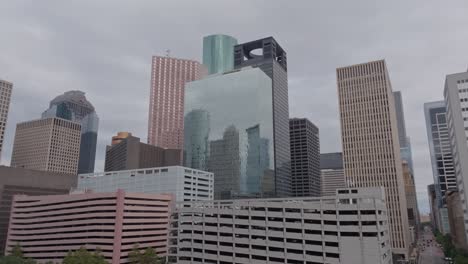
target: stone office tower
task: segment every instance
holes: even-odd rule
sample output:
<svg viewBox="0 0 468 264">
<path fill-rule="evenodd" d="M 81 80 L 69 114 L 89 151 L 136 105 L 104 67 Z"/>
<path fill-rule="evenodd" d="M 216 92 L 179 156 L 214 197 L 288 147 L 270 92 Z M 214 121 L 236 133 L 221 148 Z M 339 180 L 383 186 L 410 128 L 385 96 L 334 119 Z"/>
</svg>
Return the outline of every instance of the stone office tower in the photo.
<svg viewBox="0 0 468 264">
<path fill-rule="evenodd" d="M 197 61 L 169 57 L 153 56 L 152 60 L 151 83 L 149 109 L 148 132 L 148 144 L 164 148 L 177 149 L 183 149 L 183 139 L 184 135 L 183 131 L 184 113 L 184 99 L 185 83 L 199 79 L 206 71 L 204 67 Z"/>
<path fill-rule="evenodd" d="M 400 152 L 396 112 L 390 80 L 384 59 L 372 62 L 349 66 L 337 69 L 337 79 L 341 124 L 344 168 L 347 184 L 353 187 L 367 187 L 384 186 L 385 190 L 389 216 L 389 229 L 393 251 L 397 259 L 408 257 L 409 247 L 409 226 L 407 214 L 407 205 Z"/>
<path fill-rule="evenodd" d="M 275 172 L 274 183 L 275 195 L 281 197 L 292 195 L 291 176 L 290 136 L 289 129 L 289 116 L 288 93 L 287 60 L 286 52 L 276 41 L 273 37 L 268 37 L 263 39 L 252 41 L 234 46 L 234 68 L 239 69 L 250 66 L 260 68 L 265 74 L 271 78 L 272 82 L 273 123 L 275 152 L 274 154 Z M 254 51 L 260 51 L 258 54 Z"/>
</svg>

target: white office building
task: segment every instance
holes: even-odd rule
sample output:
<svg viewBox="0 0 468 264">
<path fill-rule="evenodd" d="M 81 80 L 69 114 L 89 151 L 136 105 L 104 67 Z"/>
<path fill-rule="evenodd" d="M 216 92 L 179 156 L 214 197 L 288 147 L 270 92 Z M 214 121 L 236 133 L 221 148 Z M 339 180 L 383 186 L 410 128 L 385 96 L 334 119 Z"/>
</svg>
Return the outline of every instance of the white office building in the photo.
<svg viewBox="0 0 468 264">
<path fill-rule="evenodd" d="M 278 198 L 249 200 L 224 200 L 183 203 L 172 214 L 168 250 L 168 263 L 186 264 L 191 263 L 237 263 L 274 264 L 278 263 L 351 264 L 391 264 L 392 258 L 384 188 L 361 188 L 339 189 L 335 197 Z"/>
<path fill-rule="evenodd" d="M 94 173 L 86 174 L 80 174 L 78 178 L 78 184 L 77 189 L 82 190 L 91 190 L 95 192 L 113 192 L 120 189 L 130 192 L 158 194 L 171 194 L 175 195 L 175 201 L 178 202 L 213 200 L 213 186 L 214 174 L 212 173 L 179 166 L 173 166 L 169 167 L 165 167 L 138 169 L 130 170 Z"/>
<path fill-rule="evenodd" d="M 452 153 L 458 192 L 460 196 L 462 208 L 464 212 L 465 232 L 465 238 L 467 238 L 468 224 L 468 210 L 467 206 L 468 196 L 468 161 L 468 133 L 468 72 L 463 72 L 446 76 L 444 95 L 447 112 L 446 112 Z"/>
</svg>

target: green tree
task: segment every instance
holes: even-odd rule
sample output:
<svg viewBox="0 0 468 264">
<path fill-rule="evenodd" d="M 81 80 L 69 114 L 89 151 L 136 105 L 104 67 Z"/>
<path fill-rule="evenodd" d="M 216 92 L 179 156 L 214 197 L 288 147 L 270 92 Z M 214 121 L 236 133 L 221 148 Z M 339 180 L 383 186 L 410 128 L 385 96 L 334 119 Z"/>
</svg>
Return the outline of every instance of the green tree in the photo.
<svg viewBox="0 0 468 264">
<path fill-rule="evenodd" d="M 134 245 L 133 249 L 132 250 L 129 254 L 129 259 L 130 263 L 135 264 L 163 264 L 165 263 L 165 259 L 161 257 L 159 257 L 153 248 L 149 247 L 146 249 L 142 251 L 140 250 L 138 245 Z"/>
<path fill-rule="evenodd" d="M 33 260 L 25 257 L 24 256 L 23 252 L 19 244 L 16 244 L 13 248 L 11 252 L 8 256 L 0 257 L 0 264 L 33 264 L 37 263 Z"/>
<path fill-rule="evenodd" d="M 72 251 L 67 254 L 62 263 L 65 264 L 107 264 L 107 262 L 101 253 L 99 249 L 94 252 L 89 252 L 86 248 L 82 247 L 78 250 L 73 252 Z"/>
</svg>

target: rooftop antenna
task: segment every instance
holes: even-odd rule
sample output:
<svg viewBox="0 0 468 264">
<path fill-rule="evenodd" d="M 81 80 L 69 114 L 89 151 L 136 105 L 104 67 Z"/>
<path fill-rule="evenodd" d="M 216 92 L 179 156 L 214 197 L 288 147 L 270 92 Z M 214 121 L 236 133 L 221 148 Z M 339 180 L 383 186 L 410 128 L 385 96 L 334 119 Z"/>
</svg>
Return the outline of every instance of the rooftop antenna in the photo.
<svg viewBox="0 0 468 264">
<path fill-rule="evenodd" d="M 167 49 L 166 52 L 166 57 L 170 57 L 170 49 Z"/>
</svg>

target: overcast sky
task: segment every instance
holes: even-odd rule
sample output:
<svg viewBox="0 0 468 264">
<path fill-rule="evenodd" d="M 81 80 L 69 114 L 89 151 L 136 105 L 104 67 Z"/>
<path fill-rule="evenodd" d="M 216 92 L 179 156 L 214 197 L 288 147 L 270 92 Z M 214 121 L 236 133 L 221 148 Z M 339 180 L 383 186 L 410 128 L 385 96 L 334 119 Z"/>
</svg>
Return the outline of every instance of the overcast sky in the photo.
<svg viewBox="0 0 468 264">
<path fill-rule="evenodd" d="M 0 78 L 15 83 L 2 158 L 2 164 L 9 164 L 16 123 L 38 118 L 54 97 L 68 90 L 83 90 L 94 105 L 100 118 L 96 170 L 103 169 L 105 146 L 117 131 L 129 131 L 146 142 L 151 59 L 151 55 L 164 55 L 169 48 L 172 57 L 202 60 L 202 36 L 217 33 L 232 35 L 241 43 L 269 36 L 274 36 L 288 54 L 290 117 L 307 117 L 319 127 L 322 152 L 341 151 L 337 93 L 335 71 L 339 67 L 384 58 L 388 66 L 393 89 L 402 91 L 407 129 L 412 141 L 417 188 L 421 211 L 428 212 L 426 186 L 433 182 L 422 103 L 442 99 L 445 74 L 466 71 L 468 64 L 468 0 L 442 0 L 411 1 L 403 0 L 383 1 L 367 0 L 340 1 L 298 0 L 231 1 L 209 0 L 172 1 L 62 0 L 0 0 Z"/>
</svg>

